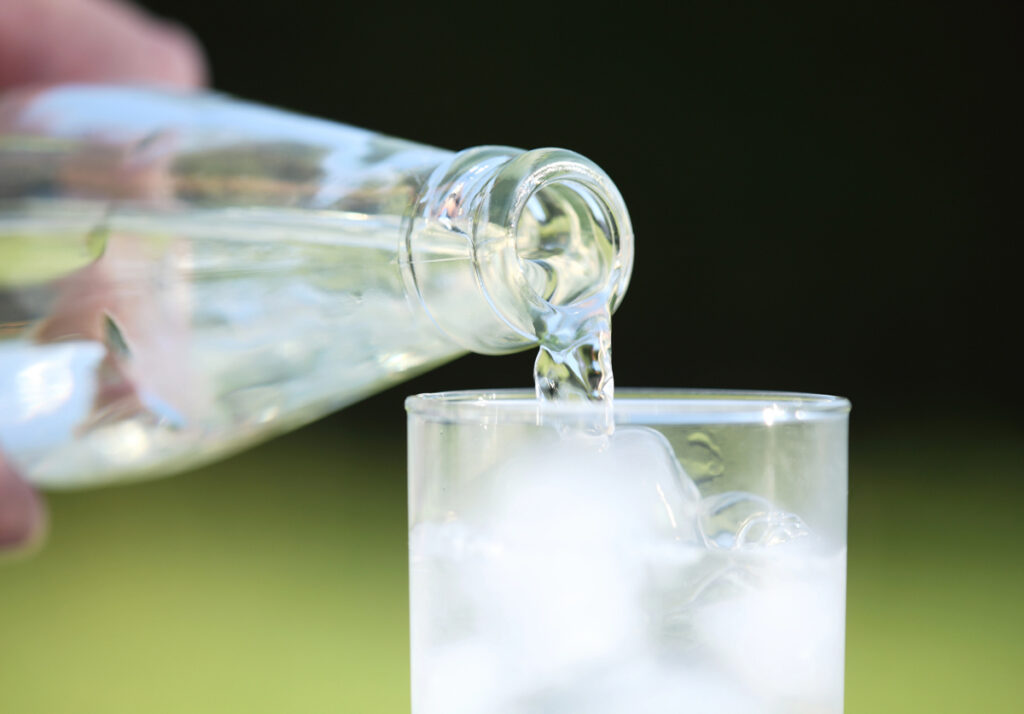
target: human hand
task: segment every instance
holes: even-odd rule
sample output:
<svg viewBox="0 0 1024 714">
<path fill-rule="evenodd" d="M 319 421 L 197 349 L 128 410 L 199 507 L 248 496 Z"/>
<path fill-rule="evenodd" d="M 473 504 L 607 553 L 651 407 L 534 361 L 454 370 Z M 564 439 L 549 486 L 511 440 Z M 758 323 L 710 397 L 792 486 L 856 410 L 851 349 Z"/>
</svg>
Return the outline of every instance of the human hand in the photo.
<svg viewBox="0 0 1024 714">
<path fill-rule="evenodd" d="M 16 87 L 72 82 L 130 83 L 185 87 L 199 86 L 206 81 L 206 67 L 200 48 L 188 31 L 174 24 L 154 18 L 135 6 L 121 0 L 0 0 L 0 91 Z M 47 520 L 42 500 L 17 474 L 13 466 L 0 454 L 0 552 L 39 542 L 44 534 Z"/>
</svg>

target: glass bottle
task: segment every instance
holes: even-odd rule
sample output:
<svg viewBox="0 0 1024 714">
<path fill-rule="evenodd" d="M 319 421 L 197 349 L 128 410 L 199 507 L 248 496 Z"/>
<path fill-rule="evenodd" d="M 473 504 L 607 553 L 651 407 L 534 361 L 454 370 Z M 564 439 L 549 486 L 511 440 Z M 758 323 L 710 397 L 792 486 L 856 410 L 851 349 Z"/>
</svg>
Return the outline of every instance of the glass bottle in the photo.
<svg viewBox="0 0 1024 714">
<path fill-rule="evenodd" d="M 610 286 L 614 306 L 625 293 L 632 263 L 632 233 L 626 209 L 615 186 L 596 165 L 571 151 L 487 146 L 452 152 L 216 95 L 106 86 L 69 86 L 7 94 L 0 101 L 0 450 L 33 482 L 50 486 L 77 485 L 182 470 L 301 424 L 469 351 L 498 355 L 534 346 L 537 318 L 552 305 L 569 305 Z"/>
</svg>

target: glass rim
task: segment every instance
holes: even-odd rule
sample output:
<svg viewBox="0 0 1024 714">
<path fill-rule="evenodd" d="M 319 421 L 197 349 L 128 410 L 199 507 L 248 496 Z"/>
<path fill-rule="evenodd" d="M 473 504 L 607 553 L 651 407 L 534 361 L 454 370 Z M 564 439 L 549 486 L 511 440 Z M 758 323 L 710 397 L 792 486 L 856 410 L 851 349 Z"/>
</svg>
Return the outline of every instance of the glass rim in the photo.
<svg viewBox="0 0 1024 714">
<path fill-rule="evenodd" d="M 615 423 L 676 424 L 721 423 L 760 423 L 770 425 L 779 422 L 804 422 L 846 418 L 852 408 L 849 399 L 823 394 L 776 391 L 655 388 L 617 388 L 613 405 Z M 494 389 L 425 393 L 407 397 L 405 407 L 410 416 L 433 421 L 456 422 L 494 421 L 536 422 L 542 411 L 544 417 L 577 417 L 592 411 L 592 405 L 575 402 L 563 404 L 544 403 L 542 410 L 532 389 Z"/>
</svg>

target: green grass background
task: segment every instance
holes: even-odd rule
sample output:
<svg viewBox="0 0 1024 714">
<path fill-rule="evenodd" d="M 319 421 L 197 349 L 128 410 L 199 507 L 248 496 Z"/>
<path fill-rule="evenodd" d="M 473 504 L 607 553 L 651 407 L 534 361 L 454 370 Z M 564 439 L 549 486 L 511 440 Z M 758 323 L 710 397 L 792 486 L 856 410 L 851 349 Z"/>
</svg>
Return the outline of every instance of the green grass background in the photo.
<svg viewBox="0 0 1024 714">
<path fill-rule="evenodd" d="M 241 712 L 248 714 L 294 712 L 408 712 L 407 618 L 404 435 L 332 420 L 281 438 L 219 464 L 178 477 L 136 485 L 50 496 L 54 530 L 43 552 L 0 564 L 0 712 L 7 714 Z M 1020 554 L 1024 459 L 1020 432 L 1000 425 L 964 427 L 911 420 L 854 434 L 852 440 L 847 682 L 847 714 L 1020 712 L 1017 672 L 1024 661 L 1024 571 Z"/>
</svg>

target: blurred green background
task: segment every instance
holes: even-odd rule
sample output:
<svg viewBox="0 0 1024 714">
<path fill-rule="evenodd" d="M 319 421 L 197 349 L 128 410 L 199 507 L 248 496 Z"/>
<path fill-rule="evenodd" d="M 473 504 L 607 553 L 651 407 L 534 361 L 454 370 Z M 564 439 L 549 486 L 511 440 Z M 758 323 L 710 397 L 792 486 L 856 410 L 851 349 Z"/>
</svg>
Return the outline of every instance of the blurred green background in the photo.
<svg viewBox="0 0 1024 714">
<path fill-rule="evenodd" d="M 633 281 L 615 324 L 615 365 L 621 385 L 799 390 L 842 394 L 852 399 L 847 712 L 1019 712 L 1018 668 L 1024 661 L 1024 563 L 1019 553 L 1024 475 L 1024 416 L 1020 413 L 1019 356 L 1008 338 L 1020 331 L 1019 266 L 1012 247 L 1024 232 L 1019 204 L 1021 6 L 1011 2 L 680 3 L 674 12 L 636 2 L 609 15 L 591 6 L 351 4 L 314 0 L 239 5 L 202 0 L 151 0 L 144 5 L 192 26 L 207 47 L 216 88 L 260 101 L 452 149 L 486 143 L 565 146 L 587 155 L 614 177 L 630 208 L 638 243 Z M 532 354 L 500 358 L 467 357 L 290 435 L 195 473 L 145 484 L 50 496 L 54 532 L 44 550 L 32 558 L 0 563 L 0 713 L 408 712 L 403 395 L 418 391 L 527 385 Z"/>
<path fill-rule="evenodd" d="M 4 712 L 59 714 L 76 712 L 219 713 L 354 712 L 397 714 L 408 711 L 407 595 L 404 462 L 399 420 L 391 434 L 368 429 L 353 417 L 311 427 L 194 474 L 134 486 L 52 496 L 54 531 L 45 553 L 0 569 L 0 694 Z M 923 420 L 861 434 L 852 444 L 848 609 L 847 712 L 1017 713 L 1020 701 L 1017 673 L 1024 658 L 1024 626 L 1018 610 L 1024 596 L 1020 551 L 1021 475 L 1024 465 L 1019 434 L 981 420 L 973 427 Z"/>
</svg>

